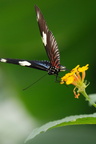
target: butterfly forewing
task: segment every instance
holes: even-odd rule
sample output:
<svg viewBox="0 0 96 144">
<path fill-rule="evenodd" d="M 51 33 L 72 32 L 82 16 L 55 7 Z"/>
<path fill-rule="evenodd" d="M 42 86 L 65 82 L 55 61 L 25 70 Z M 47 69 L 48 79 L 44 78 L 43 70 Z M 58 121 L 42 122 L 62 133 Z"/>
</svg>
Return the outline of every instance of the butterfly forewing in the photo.
<svg viewBox="0 0 96 144">
<path fill-rule="evenodd" d="M 9 63 L 18 65 L 31 68 L 39 69 L 44 71 L 48 71 L 48 70 L 50 66 L 50 62 L 46 61 L 41 60 L 43 61 L 34 60 L 32 61 L 33 60 L 28 60 L 16 59 L 4 58 L 0 58 L 0 62 Z"/>
<path fill-rule="evenodd" d="M 59 70 L 60 64 L 60 56 L 57 43 L 51 31 L 49 30 L 45 20 L 44 19 L 44 18 L 40 10 L 36 5 L 35 7 L 37 18 L 37 20 L 41 35 L 43 43 L 47 53 L 49 59 L 52 67 L 58 68 Z"/>
</svg>

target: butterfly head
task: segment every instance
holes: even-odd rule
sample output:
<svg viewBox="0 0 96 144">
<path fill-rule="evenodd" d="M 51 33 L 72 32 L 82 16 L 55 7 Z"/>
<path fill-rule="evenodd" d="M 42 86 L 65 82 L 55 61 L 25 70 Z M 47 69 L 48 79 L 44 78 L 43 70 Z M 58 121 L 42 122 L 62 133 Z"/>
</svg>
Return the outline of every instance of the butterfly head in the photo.
<svg viewBox="0 0 96 144">
<path fill-rule="evenodd" d="M 65 71 L 66 69 L 66 67 L 61 65 L 60 67 L 60 71 Z"/>
</svg>

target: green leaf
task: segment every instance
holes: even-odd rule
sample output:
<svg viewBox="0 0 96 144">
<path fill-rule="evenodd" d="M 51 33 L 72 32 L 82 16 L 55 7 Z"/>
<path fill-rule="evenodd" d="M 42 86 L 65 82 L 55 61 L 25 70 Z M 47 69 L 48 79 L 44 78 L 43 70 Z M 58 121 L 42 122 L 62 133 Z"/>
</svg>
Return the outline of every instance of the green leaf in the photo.
<svg viewBox="0 0 96 144">
<path fill-rule="evenodd" d="M 32 132 L 25 141 L 25 143 L 30 140 L 34 138 L 36 136 L 42 132 L 46 132 L 48 130 L 53 128 L 65 126 L 69 125 L 73 125 L 88 124 L 96 124 L 96 113 L 92 114 L 86 115 L 88 114 L 81 115 L 71 116 L 64 118 L 60 120 L 58 120 L 51 122 L 47 123 L 39 128 L 33 130 Z"/>
</svg>

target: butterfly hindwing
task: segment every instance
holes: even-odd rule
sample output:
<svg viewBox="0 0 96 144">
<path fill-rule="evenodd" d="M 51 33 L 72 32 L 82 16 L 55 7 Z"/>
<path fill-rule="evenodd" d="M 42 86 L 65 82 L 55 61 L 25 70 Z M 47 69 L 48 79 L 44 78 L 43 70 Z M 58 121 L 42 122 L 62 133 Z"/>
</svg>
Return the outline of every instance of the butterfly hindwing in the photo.
<svg viewBox="0 0 96 144">
<path fill-rule="evenodd" d="M 59 68 L 60 66 L 60 56 L 57 43 L 51 31 L 49 30 L 45 20 L 44 19 L 44 18 L 40 10 L 36 5 L 35 7 L 37 18 L 37 20 L 39 28 L 43 43 L 47 53 L 49 59 L 52 67 L 54 67 Z"/>
</svg>

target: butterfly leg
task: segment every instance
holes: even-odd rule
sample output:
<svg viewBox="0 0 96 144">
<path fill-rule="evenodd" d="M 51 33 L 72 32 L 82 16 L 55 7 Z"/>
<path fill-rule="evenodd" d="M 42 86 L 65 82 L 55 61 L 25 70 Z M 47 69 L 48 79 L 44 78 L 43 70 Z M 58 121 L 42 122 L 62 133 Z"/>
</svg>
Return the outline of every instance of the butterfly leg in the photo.
<svg viewBox="0 0 96 144">
<path fill-rule="evenodd" d="M 58 78 L 61 78 L 57 75 L 55 75 L 56 77 L 55 76 L 55 81 L 56 83 L 60 83 L 60 79 Z"/>
</svg>

